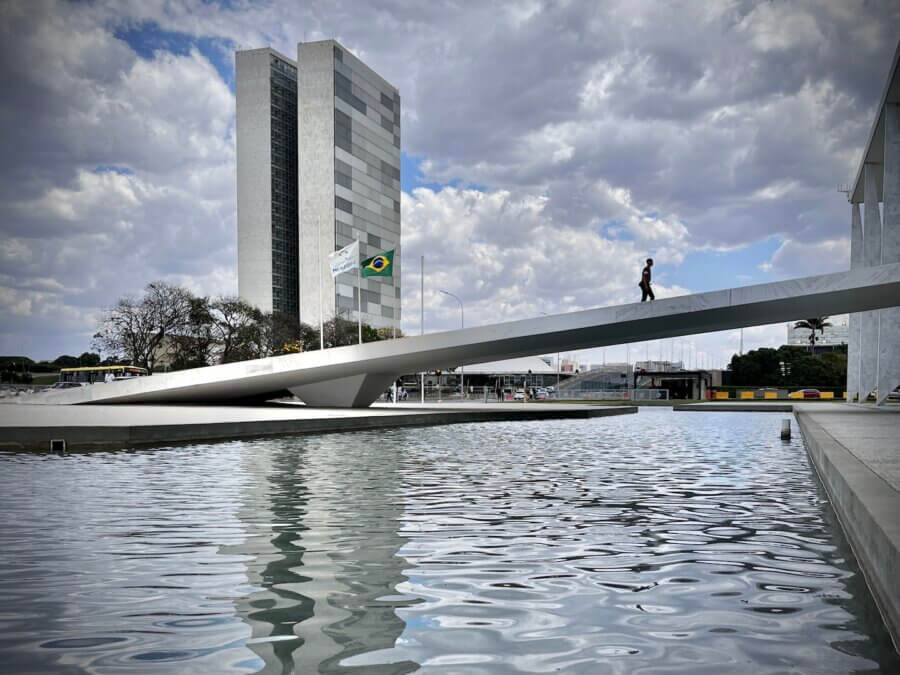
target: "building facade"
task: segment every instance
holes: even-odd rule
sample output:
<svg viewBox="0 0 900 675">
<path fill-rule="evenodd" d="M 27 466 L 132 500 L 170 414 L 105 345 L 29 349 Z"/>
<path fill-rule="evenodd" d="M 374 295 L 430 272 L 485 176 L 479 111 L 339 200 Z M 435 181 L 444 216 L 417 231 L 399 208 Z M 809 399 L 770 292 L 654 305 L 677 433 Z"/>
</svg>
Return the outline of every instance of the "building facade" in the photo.
<svg viewBox="0 0 900 675">
<path fill-rule="evenodd" d="M 299 318 L 298 194 L 297 167 L 297 68 L 293 61 L 269 48 L 241 51 L 236 54 L 237 207 L 238 233 L 238 280 L 240 297 L 264 311 L 283 312 Z"/>
<path fill-rule="evenodd" d="M 298 44 L 296 62 L 268 48 L 240 52 L 236 54 L 239 296 L 265 311 L 284 311 L 313 326 L 335 316 L 356 320 L 359 305 L 363 321 L 377 327 L 400 327 L 400 98 L 397 90 L 334 40 Z M 332 279 L 326 255 L 349 244 L 359 239 L 361 259 L 394 249 L 393 275 L 358 279 L 356 270 Z M 293 116 L 281 108 L 292 104 Z M 293 145 L 282 149 L 282 142 Z"/>
<path fill-rule="evenodd" d="M 846 321 L 842 322 L 836 321 L 832 319 L 832 325 L 825 327 L 823 331 L 816 331 L 816 346 L 830 346 L 847 345 L 849 338 L 849 327 Z M 803 328 L 796 328 L 794 322 L 787 324 L 787 345 L 792 346 L 799 346 L 810 347 L 810 330 Z"/>
</svg>

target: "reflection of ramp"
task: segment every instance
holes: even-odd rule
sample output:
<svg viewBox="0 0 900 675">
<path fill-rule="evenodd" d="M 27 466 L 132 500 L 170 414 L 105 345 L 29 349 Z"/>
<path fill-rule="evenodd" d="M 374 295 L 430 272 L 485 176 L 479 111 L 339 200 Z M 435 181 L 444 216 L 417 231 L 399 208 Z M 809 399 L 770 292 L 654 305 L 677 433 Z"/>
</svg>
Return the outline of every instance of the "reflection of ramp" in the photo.
<svg viewBox="0 0 900 675">
<path fill-rule="evenodd" d="M 46 403 L 115 403 L 243 401 L 276 397 L 291 389 L 308 404 L 347 407 L 366 407 L 401 374 L 538 354 L 611 345 L 780 322 L 812 316 L 831 315 L 900 305 L 900 263 L 832 274 L 637 303 L 536 318 L 472 328 L 183 371 L 45 394 L 40 397 Z"/>
</svg>

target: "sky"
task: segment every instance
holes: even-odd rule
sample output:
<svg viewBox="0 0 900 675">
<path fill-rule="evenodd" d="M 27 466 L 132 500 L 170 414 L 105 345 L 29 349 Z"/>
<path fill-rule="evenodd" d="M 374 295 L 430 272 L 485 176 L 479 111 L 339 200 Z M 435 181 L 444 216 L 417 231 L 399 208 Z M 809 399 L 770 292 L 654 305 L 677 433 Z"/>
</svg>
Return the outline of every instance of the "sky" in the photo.
<svg viewBox="0 0 900 675">
<path fill-rule="evenodd" d="M 900 34 L 900 3 L 885 1 L 558 2 L 374 1 L 255 2 L 250 0 L 4 0 L 0 9 L 0 351 L 43 359 L 88 351 L 104 309 L 156 279 L 183 285 L 199 295 L 232 295 L 237 293 L 234 50 L 270 46 L 291 56 L 298 42 L 335 38 L 400 90 L 402 101 L 402 272 L 403 330 L 417 335 L 423 303 L 426 333 L 459 327 L 459 306 L 442 288 L 463 301 L 467 327 L 636 301 L 642 261 L 653 256 L 657 298 L 848 269 L 850 208 L 840 189 L 854 179 Z M 695 363 L 722 367 L 739 347 L 740 331 L 631 345 L 630 358 L 691 355 Z M 785 343 L 785 324 L 744 329 L 743 350 Z M 625 346 L 572 354 L 580 362 L 624 361 Z M 425 255 L 425 298 L 421 303 L 419 261 Z"/>
</svg>

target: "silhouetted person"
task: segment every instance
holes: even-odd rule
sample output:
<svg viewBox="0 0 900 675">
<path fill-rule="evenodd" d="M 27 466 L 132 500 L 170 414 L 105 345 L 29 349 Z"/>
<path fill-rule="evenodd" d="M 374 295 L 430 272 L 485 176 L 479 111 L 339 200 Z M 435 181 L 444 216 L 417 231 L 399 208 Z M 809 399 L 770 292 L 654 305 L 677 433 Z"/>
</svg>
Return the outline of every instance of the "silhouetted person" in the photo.
<svg viewBox="0 0 900 675">
<path fill-rule="evenodd" d="M 646 265 L 642 271 L 642 277 L 639 286 L 642 291 L 642 297 L 641 302 L 647 301 L 648 296 L 651 301 L 656 299 L 651 287 L 651 269 L 653 265 L 653 259 L 649 257 L 646 261 Z"/>
</svg>

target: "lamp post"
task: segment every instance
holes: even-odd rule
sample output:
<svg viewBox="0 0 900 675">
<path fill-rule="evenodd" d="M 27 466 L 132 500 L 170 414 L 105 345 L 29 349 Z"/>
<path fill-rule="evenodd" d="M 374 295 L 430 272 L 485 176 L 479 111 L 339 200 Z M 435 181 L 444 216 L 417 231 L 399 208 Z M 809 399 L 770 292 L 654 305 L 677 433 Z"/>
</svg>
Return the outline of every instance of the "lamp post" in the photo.
<svg viewBox="0 0 900 675">
<path fill-rule="evenodd" d="M 556 387 L 554 394 L 554 398 L 558 399 L 559 395 L 560 377 L 560 352 L 557 352 L 556 366 L 557 370 Z M 550 316 L 545 312 L 539 312 L 545 316 Z M 604 364 L 605 362 L 605 347 L 604 349 Z"/>
<path fill-rule="evenodd" d="M 439 292 L 452 297 L 459 303 L 461 315 L 461 329 L 464 328 L 464 310 L 462 301 L 457 295 L 445 290 L 439 289 Z M 460 365 L 460 385 L 461 395 L 465 400 L 466 396 L 464 381 L 464 366 Z"/>
</svg>

